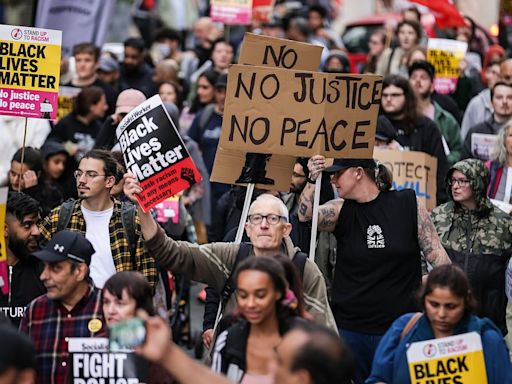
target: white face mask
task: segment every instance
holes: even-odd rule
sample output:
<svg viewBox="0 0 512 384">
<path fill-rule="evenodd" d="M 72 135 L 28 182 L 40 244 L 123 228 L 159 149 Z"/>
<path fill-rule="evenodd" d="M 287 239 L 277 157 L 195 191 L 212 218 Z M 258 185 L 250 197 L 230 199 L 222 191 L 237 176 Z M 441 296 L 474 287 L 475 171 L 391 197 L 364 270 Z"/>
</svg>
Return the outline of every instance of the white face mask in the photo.
<svg viewBox="0 0 512 384">
<path fill-rule="evenodd" d="M 162 43 L 158 43 L 157 46 L 158 51 L 161 56 L 162 59 L 164 59 L 168 57 L 172 53 L 172 49 L 168 44 Z"/>
</svg>

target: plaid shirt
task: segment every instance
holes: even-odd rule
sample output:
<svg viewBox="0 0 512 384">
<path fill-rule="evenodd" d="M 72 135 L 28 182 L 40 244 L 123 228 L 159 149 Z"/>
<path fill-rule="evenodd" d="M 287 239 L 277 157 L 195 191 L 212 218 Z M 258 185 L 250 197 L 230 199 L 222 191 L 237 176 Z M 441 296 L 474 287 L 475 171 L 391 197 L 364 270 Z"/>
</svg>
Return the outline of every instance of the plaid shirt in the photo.
<svg viewBox="0 0 512 384">
<path fill-rule="evenodd" d="M 121 202 L 114 198 L 114 209 L 109 224 L 110 241 L 113 260 L 117 272 L 135 270 L 141 272 L 147 279 L 151 287 L 155 289 L 157 282 L 157 273 L 154 259 L 147 254 L 140 228 L 140 221 L 137 213 L 135 216 L 135 232 L 137 236 L 137 245 L 135 255 L 135 265 L 133 265 L 132 258 L 130 252 L 128 239 L 124 231 L 121 214 Z M 48 242 L 55 233 L 56 233 L 60 206 L 53 209 L 47 217 L 42 222 L 39 228 L 44 240 L 42 243 Z M 78 232 L 85 236 L 86 232 L 86 223 L 81 208 L 81 200 L 77 200 L 74 205 L 72 214 L 67 229 Z"/>
<path fill-rule="evenodd" d="M 48 384 L 66 384 L 70 364 L 67 341 L 69 337 L 105 337 L 107 333 L 102 310 L 101 295 L 101 290 L 95 287 L 90 281 L 87 293 L 69 312 L 60 302 L 49 299 L 46 294 L 32 301 L 28 306 L 20 325 L 20 331 L 27 333 L 34 343 L 37 356 L 37 382 Z M 101 328 L 95 332 L 89 331 L 89 322 L 93 319 L 98 319 L 101 323 Z"/>
</svg>

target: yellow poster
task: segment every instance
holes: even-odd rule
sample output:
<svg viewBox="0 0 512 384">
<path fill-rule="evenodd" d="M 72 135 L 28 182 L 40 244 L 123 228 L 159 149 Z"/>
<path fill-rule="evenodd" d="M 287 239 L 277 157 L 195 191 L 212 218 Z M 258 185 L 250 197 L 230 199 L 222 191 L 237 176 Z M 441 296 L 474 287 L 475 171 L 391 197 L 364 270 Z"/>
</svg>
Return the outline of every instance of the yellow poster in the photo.
<svg viewBox="0 0 512 384">
<path fill-rule="evenodd" d="M 451 39 L 439 39 L 431 38 L 428 42 L 427 60 L 434 66 L 435 70 L 434 88 L 439 93 L 446 94 L 454 92 L 455 90 L 460 73 L 460 61 L 464 58 L 468 46 L 466 42 L 459 41 Z"/>
<path fill-rule="evenodd" d="M 409 367 L 409 371 L 412 384 L 448 383 L 455 384 L 487 384 L 487 377 L 480 335 L 475 332 L 472 332 L 444 338 L 429 340 L 421 342 L 412 343 L 407 352 L 407 356 Z"/>
<path fill-rule="evenodd" d="M 7 295 L 9 291 L 8 276 L 7 256 L 5 240 L 5 228 L 6 204 L 7 200 L 8 188 L 4 187 L 0 189 L 0 249 L 0 289 L 3 295 Z"/>
</svg>

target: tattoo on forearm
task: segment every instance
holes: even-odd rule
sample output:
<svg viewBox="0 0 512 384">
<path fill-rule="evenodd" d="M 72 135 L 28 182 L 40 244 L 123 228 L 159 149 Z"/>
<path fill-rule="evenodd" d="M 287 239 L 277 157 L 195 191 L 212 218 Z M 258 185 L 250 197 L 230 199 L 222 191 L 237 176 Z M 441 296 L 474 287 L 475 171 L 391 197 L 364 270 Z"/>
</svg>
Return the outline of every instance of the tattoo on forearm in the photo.
<svg viewBox="0 0 512 384">
<path fill-rule="evenodd" d="M 418 202 L 418 240 L 420 247 L 428 261 L 434 265 L 438 265 L 450 263 L 448 256 L 442 245 L 433 223 L 427 211 L 423 205 Z"/>
</svg>

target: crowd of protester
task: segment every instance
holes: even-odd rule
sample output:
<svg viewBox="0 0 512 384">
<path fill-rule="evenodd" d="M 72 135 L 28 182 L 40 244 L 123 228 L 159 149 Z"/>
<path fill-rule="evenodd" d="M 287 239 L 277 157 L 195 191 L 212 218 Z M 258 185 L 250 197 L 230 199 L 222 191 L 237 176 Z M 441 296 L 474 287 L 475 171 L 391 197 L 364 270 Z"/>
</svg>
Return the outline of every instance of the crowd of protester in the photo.
<svg viewBox="0 0 512 384">
<path fill-rule="evenodd" d="M 353 63 L 339 36 L 331 29 L 332 1 L 310 1 L 298 8 L 278 0 L 272 21 L 230 30 L 198 12 L 188 28 L 177 28 L 162 14 L 157 27 L 145 17 L 135 19 L 141 37 L 127 37 L 121 57 L 89 42 L 75 45 L 63 85 L 78 88 L 71 113 L 54 122 L 30 120 L 28 140 L 22 149 L 20 123 L 11 117 L 0 117 L 3 132 L 0 182 L 9 187 L 5 225 L 5 241 L 9 271 L 9 295 L 0 294 L 1 319 L 0 340 L 18 345 L 14 354 L 0 353 L 0 383 L 66 383 L 70 377 L 69 337 L 108 337 L 110 327 L 137 317 L 145 321 L 146 339 L 134 350 L 144 361 L 148 383 L 409 383 L 406 353 L 409 343 L 473 332 L 481 335 L 488 383 L 512 383 L 512 370 L 507 345 L 512 348 L 512 129 L 512 63 L 503 47 L 484 41 L 468 16 L 465 27 L 452 28 L 444 36 L 467 42 L 470 49 L 461 61 L 457 87 L 450 95 L 435 92 L 436 70 L 427 58 L 427 37 L 416 8 L 405 9 L 392 34 L 388 28 L 374 31 L 368 39 L 368 55 L 360 71 L 384 76 L 375 145 L 396 151 L 420 151 L 437 158 L 437 206 L 429 213 L 411 189 L 393 191 L 391 171 L 375 159 L 336 159 L 330 167 L 321 155 L 296 161 L 289 192 L 256 190 L 250 205 L 242 244 L 232 243 L 241 215 L 246 189 L 209 181 L 221 132 L 229 66 L 236 61 L 244 30 L 323 46 L 321 72 L 350 73 Z M 144 212 L 134 196 L 141 191 L 138 181 L 126 171 L 115 131 L 122 118 L 146 99 L 158 93 L 204 179 L 178 196 L 178 222 L 156 220 L 154 212 Z M 207 284 L 202 338 L 210 368 L 188 356 L 179 345 L 192 339 L 191 322 L 181 310 L 182 302 L 188 300 L 190 280 Z M 322 174 L 315 262 L 308 258 L 316 179 Z M 494 149 L 482 152 L 474 141 L 479 133 L 496 137 Z"/>
</svg>

